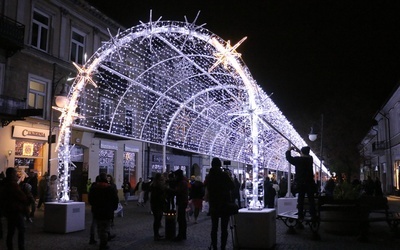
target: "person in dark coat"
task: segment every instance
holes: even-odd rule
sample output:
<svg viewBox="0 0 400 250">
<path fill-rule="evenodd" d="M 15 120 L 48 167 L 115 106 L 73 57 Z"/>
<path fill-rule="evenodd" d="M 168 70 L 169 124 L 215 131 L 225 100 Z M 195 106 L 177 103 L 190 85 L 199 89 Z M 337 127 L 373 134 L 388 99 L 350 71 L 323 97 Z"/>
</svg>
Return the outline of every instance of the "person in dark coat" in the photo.
<svg viewBox="0 0 400 250">
<path fill-rule="evenodd" d="M 41 178 L 38 184 L 38 191 L 39 199 L 37 207 L 39 209 L 41 208 L 42 204 L 44 204 L 47 200 L 48 195 L 49 191 L 49 176 L 47 172 L 41 177 Z"/>
<path fill-rule="evenodd" d="M 316 185 L 314 180 L 313 167 L 313 158 L 309 155 L 310 151 L 310 147 L 302 147 L 300 151 L 296 150 L 293 146 L 286 151 L 286 158 L 289 163 L 295 166 L 295 171 L 296 173 L 295 178 L 295 182 L 298 193 L 298 206 L 297 204 L 298 212 L 298 216 L 299 220 L 304 219 L 304 199 L 306 193 L 308 198 L 310 207 L 310 213 L 312 218 L 315 219 L 316 214 L 315 213 L 314 194 L 316 191 Z M 301 154 L 300 156 L 292 157 L 290 151 L 294 150 Z"/>
<path fill-rule="evenodd" d="M 241 185 L 239 181 L 236 176 L 237 175 L 233 175 L 234 177 L 233 182 L 234 180 L 235 187 L 233 191 L 233 200 L 235 201 L 237 200 L 239 210 L 241 207 L 241 197 L 240 192 L 241 192 L 240 188 L 241 190 Z"/>
<path fill-rule="evenodd" d="M 164 205 L 166 202 L 166 192 L 167 188 L 165 183 L 164 178 L 161 173 L 157 173 L 154 178 L 150 186 L 150 204 L 154 219 L 153 222 L 153 230 L 154 240 L 156 241 L 160 240 L 164 237 L 163 236 L 159 234 L 159 231 L 163 214 Z"/>
<path fill-rule="evenodd" d="M 222 166 L 221 162 L 219 158 L 213 158 L 211 164 L 211 168 L 205 182 L 207 187 L 208 197 L 209 206 L 212 225 L 211 232 L 211 244 L 213 249 L 218 249 L 217 244 L 217 239 L 219 219 L 221 219 L 221 249 L 225 250 L 228 236 L 228 225 L 230 216 L 227 212 L 227 207 L 231 200 L 231 193 L 235 187 L 234 183 L 228 174 L 222 171 L 221 166 Z"/>
<path fill-rule="evenodd" d="M 176 181 L 175 193 L 176 197 L 177 216 L 178 228 L 178 234 L 175 238 L 174 240 L 177 241 L 186 240 L 187 223 L 186 218 L 186 209 L 188 205 L 188 185 L 187 178 L 183 175 L 183 171 L 179 169 L 179 170 L 175 171 Z"/>
<path fill-rule="evenodd" d="M 189 198 L 192 202 L 194 209 L 193 213 L 194 219 L 194 221 L 197 225 L 197 219 L 202 208 L 203 196 L 204 198 L 205 193 L 204 186 L 203 182 L 200 181 L 200 177 L 198 176 L 197 176 L 191 186 L 189 193 Z"/>
<path fill-rule="evenodd" d="M 24 217 L 28 203 L 28 199 L 24 192 L 21 189 L 18 183 L 18 179 L 17 172 L 15 168 L 10 167 L 6 169 L 6 176 L 1 195 L 2 199 L 1 201 L 3 205 L 5 217 L 7 218 L 7 235 L 6 244 L 8 249 L 13 249 L 13 239 L 16 228 L 18 231 L 18 250 L 25 250 L 25 232 Z"/>
<path fill-rule="evenodd" d="M 119 199 L 114 187 L 107 182 L 107 173 L 101 173 L 99 176 L 99 182 L 94 183 L 91 188 L 89 194 L 89 202 L 91 206 L 91 210 L 96 221 L 98 234 L 100 239 L 100 249 L 108 249 L 108 241 L 111 221 L 114 217 L 114 212 L 118 207 Z"/>
</svg>

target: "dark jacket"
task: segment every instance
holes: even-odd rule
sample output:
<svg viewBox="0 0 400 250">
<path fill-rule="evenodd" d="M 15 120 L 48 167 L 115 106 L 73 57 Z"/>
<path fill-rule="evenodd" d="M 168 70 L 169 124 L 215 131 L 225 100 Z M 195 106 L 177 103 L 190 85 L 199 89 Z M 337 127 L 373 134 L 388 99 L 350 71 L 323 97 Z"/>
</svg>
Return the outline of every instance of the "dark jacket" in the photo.
<svg viewBox="0 0 400 250">
<path fill-rule="evenodd" d="M 291 151 L 289 150 L 287 151 L 286 152 L 286 158 L 289 163 L 295 166 L 295 171 L 296 173 L 295 178 L 295 182 L 299 184 L 305 184 L 314 183 L 313 164 L 313 160 L 312 156 L 307 155 L 292 157 L 291 155 Z"/>
<path fill-rule="evenodd" d="M 204 196 L 204 184 L 200 181 L 195 181 L 191 186 L 189 194 L 189 198 L 192 199 L 202 199 Z"/>
<path fill-rule="evenodd" d="M 118 196 L 113 187 L 109 184 L 105 182 L 97 182 L 92 184 L 89 194 L 89 203 L 92 205 L 91 210 L 95 219 L 105 220 L 106 219 L 112 219 L 114 216 L 114 212 L 118 207 L 119 200 Z"/>
<path fill-rule="evenodd" d="M 167 188 L 165 184 L 163 182 L 157 181 L 153 181 L 150 186 L 150 190 L 151 194 L 150 198 L 151 210 L 153 211 L 158 210 L 163 210 L 166 202 L 166 192 Z"/>
<path fill-rule="evenodd" d="M 227 173 L 223 172 L 222 169 L 217 167 L 218 168 L 211 168 L 209 174 L 208 174 L 205 182 L 206 184 L 208 194 L 208 198 L 210 209 L 210 214 L 216 214 L 219 216 L 226 215 L 227 204 L 231 202 L 231 193 L 235 187 L 234 183 Z"/>
<path fill-rule="evenodd" d="M 1 198 L 2 198 L 1 203 L 3 203 L 3 211 L 5 215 L 6 216 L 14 214 L 23 213 L 27 212 L 26 211 L 26 207 L 30 204 L 28 202 L 28 198 L 25 193 L 21 190 L 20 186 L 16 181 L 10 180 L 6 178 L 1 193 L 2 191 Z"/>
</svg>

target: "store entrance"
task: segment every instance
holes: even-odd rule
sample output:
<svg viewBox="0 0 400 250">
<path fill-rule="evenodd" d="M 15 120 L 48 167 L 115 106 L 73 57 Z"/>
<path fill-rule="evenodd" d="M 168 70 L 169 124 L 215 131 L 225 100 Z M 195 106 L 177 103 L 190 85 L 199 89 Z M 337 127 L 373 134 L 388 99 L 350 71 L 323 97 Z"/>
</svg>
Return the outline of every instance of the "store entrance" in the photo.
<svg viewBox="0 0 400 250">
<path fill-rule="evenodd" d="M 73 171 L 72 169 L 71 172 L 70 178 L 71 176 L 70 183 L 70 187 L 77 187 L 78 193 L 79 193 L 80 201 L 82 198 L 82 194 L 87 192 L 85 192 L 85 191 L 88 178 L 88 173 L 86 170 L 84 173 L 83 168 L 83 162 L 73 162 L 73 165 L 74 163 L 76 167 Z"/>
</svg>

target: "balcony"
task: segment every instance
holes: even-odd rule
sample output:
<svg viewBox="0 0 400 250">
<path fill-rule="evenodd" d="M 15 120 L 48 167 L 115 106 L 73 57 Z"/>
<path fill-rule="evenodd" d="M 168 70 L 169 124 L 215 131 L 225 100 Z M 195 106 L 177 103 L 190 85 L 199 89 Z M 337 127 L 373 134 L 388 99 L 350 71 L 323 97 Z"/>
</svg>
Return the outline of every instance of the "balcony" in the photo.
<svg viewBox="0 0 400 250">
<path fill-rule="evenodd" d="M 12 19 L 2 15 L 0 15 L 0 47 L 6 50 L 8 55 L 6 56 L 10 56 L 19 50 L 23 49 L 24 45 L 24 35 L 25 25 L 22 24 Z"/>
<path fill-rule="evenodd" d="M 5 96 L 0 96 L 0 124 L 3 128 L 13 121 L 20 120 L 24 120 L 24 117 L 31 116 L 41 116 L 43 113 L 43 109 L 25 109 L 26 104 L 25 100 L 21 100 Z"/>
<path fill-rule="evenodd" d="M 374 154 L 383 155 L 385 150 L 386 150 L 387 146 L 386 147 L 386 142 L 384 141 L 376 141 L 378 142 L 373 142 L 372 145 L 372 151 Z"/>
</svg>

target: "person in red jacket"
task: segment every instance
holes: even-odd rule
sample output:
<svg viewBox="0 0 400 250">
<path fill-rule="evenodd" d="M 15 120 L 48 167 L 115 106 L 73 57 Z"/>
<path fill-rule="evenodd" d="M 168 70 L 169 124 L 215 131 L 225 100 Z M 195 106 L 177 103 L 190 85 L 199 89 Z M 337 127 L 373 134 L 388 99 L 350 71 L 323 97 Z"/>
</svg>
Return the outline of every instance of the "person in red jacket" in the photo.
<svg viewBox="0 0 400 250">
<path fill-rule="evenodd" d="M 25 232 L 24 217 L 26 209 L 28 205 L 28 199 L 25 193 L 21 189 L 18 183 L 18 179 L 17 172 L 15 168 L 9 167 L 6 171 L 6 176 L 1 196 L 2 200 L 1 201 L 3 205 L 5 217 L 7 218 L 7 236 L 6 243 L 8 249 L 13 249 L 13 239 L 16 228 L 18 231 L 18 250 L 25 250 L 25 238 L 24 240 Z"/>
</svg>

